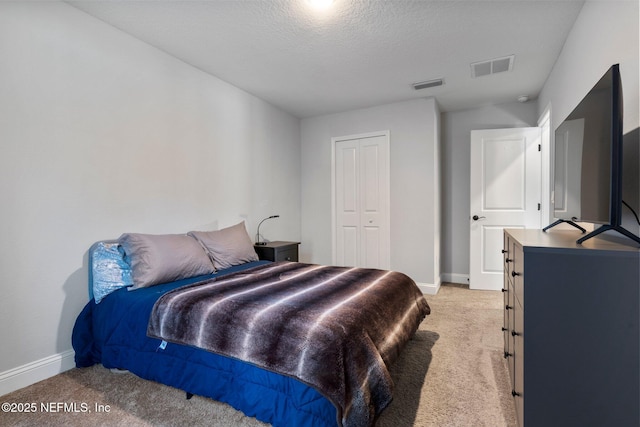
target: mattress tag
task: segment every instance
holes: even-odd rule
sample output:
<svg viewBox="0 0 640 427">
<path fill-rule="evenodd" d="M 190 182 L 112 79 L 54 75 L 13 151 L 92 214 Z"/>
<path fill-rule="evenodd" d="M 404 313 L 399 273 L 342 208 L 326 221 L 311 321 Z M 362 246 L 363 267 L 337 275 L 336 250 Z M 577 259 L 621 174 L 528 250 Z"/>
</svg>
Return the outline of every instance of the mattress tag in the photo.
<svg viewBox="0 0 640 427">
<path fill-rule="evenodd" d="M 162 341 L 159 346 L 159 349 L 164 350 L 166 348 L 167 344 L 167 342 L 163 340 Z"/>
</svg>

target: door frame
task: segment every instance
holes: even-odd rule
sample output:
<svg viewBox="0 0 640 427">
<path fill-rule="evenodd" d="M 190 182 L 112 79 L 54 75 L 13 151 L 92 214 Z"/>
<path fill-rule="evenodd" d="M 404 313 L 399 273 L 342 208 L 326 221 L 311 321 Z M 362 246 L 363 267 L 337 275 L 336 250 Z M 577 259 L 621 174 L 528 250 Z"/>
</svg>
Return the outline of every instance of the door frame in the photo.
<svg viewBox="0 0 640 427">
<path fill-rule="evenodd" d="M 542 156 L 541 161 L 541 226 L 543 227 L 552 222 L 553 218 L 553 213 L 551 204 L 554 178 L 553 177 L 553 168 L 551 167 L 553 160 L 554 134 L 551 127 L 551 103 L 544 110 L 538 121 L 537 125 L 541 130 L 541 152 Z"/>
<path fill-rule="evenodd" d="M 337 223 L 336 204 L 336 147 L 337 143 L 343 141 L 361 139 L 381 136 L 385 137 L 389 152 L 387 159 L 388 180 L 390 184 L 391 171 L 390 166 L 390 130 L 379 131 L 356 134 L 331 138 L 331 233 L 332 255 L 332 264 L 336 266 L 337 260 L 337 232 L 336 227 Z M 390 245 L 390 196 L 389 203 L 386 204 L 386 210 L 388 241 Z"/>
</svg>

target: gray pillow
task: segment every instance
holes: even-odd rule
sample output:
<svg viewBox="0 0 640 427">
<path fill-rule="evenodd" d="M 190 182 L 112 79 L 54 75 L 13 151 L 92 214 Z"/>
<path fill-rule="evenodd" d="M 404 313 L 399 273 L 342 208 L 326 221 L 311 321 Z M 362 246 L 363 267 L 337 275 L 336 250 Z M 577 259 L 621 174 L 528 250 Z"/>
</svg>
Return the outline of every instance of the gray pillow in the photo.
<svg viewBox="0 0 640 427">
<path fill-rule="evenodd" d="M 194 237 L 202 246 L 208 254 L 212 261 L 216 269 L 223 269 L 249 262 L 259 260 L 258 256 L 254 250 L 253 245 L 245 227 L 244 222 L 241 222 L 233 226 L 216 231 L 203 232 L 197 231 L 191 231 L 187 235 Z"/>
<path fill-rule="evenodd" d="M 214 266 L 198 242 L 185 234 L 157 235 L 130 233 L 125 233 L 118 239 L 125 253 L 125 259 L 131 267 L 134 285 L 131 289 L 135 289 L 197 276 L 210 274 L 215 272 Z"/>
</svg>

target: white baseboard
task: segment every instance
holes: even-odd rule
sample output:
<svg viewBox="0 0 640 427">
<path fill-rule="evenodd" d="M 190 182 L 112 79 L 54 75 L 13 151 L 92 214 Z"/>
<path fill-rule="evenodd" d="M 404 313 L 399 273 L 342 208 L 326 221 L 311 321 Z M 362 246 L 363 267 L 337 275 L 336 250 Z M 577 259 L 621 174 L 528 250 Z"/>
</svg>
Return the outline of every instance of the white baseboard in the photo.
<svg viewBox="0 0 640 427">
<path fill-rule="evenodd" d="M 469 285 L 469 276 L 470 275 L 466 274 L 446 273 L 442 273 L 442 281 L 445 282 L 450 283 L 465 284 Z"/>
<path fill-rule="evenodd" d="M 418 287 L 421 291 L 424 294 L 431 295 L 435 295 L 437 294 L 440 287 L 440 283 L 435 284 L 425 283 L 416 283 Z"/>
<path fill-rule="evenodd" d="M 51 377 L 75 367 L 75 363 L 74 359 L 75 353 L 72 349 L 67 351 L 49 356 L 44 358 L 0 373 L 0 396 L 4 395 L 43 380 Z"/>
</svg>

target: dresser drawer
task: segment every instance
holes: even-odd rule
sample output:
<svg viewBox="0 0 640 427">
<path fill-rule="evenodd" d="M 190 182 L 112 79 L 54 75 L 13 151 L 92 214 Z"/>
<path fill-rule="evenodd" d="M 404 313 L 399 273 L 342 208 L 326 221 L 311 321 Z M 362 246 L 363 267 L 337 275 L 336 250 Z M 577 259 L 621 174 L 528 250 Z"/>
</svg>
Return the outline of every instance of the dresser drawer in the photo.
<svg viewBox="0 0 640 427">
<path fill-rule="evenodd" d="M 513 284 L 516 298 L 522 306 L 524 303 L 524 254 L 522 249 L 519 245 L 514 245 L 512 249 L 513 262 L 511 264 L 511 269 L 508 274 Z"/>
<path fill-rule="evenodd" d="M 512 332 L 513 344 L 513 373 L 514 373 L 512 385 L 513 385 L 512 394 L 514 398 L 517 419 L 519 426 L 524 426 L 524 391 L 525 387 L 524 382 L 525 377 L 524 372 L 524 311 L 522 306 L 516 300 L 514 311 L 514 328 Z"/>
<path fill-rule="evenodd" d="M 284 250 L 280 250 L 276 251 L 275 257 L 275 261 L 292 261 L 297 262 L 298 260 L 298 250 L 297 246 L 294 248 Z"/>
<path fill-rule="evenodd" d="M 289 261 L 298 262 L 298 248 L 299 242 L 274 241 L 261 245 L 255 245 L 254 248 L 260 260 L 267 260 L 276 262 L 279 261 Z"/>
<path fill-rule="evenodd" d="M 513 251 L 513 242 L 505 232 L 504 236 L 503 251 L 502 249 L 504 264 L 504 269 L 505 277 L 510 277 L 510 273 L 511 271 L 513 258 L 511 254 Z M 506 282 L 505 285 L 506 287 Z"/>
<path fill-rule="evenodd" d="M 515 343 L 515 339 L 513 332 L 516 328 L 515 324 L 517 315 L 516 310 L 519 306 L 516 300 L 513 287 L 510 283 L 507 294 L 507 302 L 505 306 L 505 316 L 508 317 L 508 322 L 507 329 L 505 332 L 506 351 L 504 356 L 507 359 L 512 388 L 515 387 L 515 361 L 514 357 L 516 352 Z"/>
</svg>

